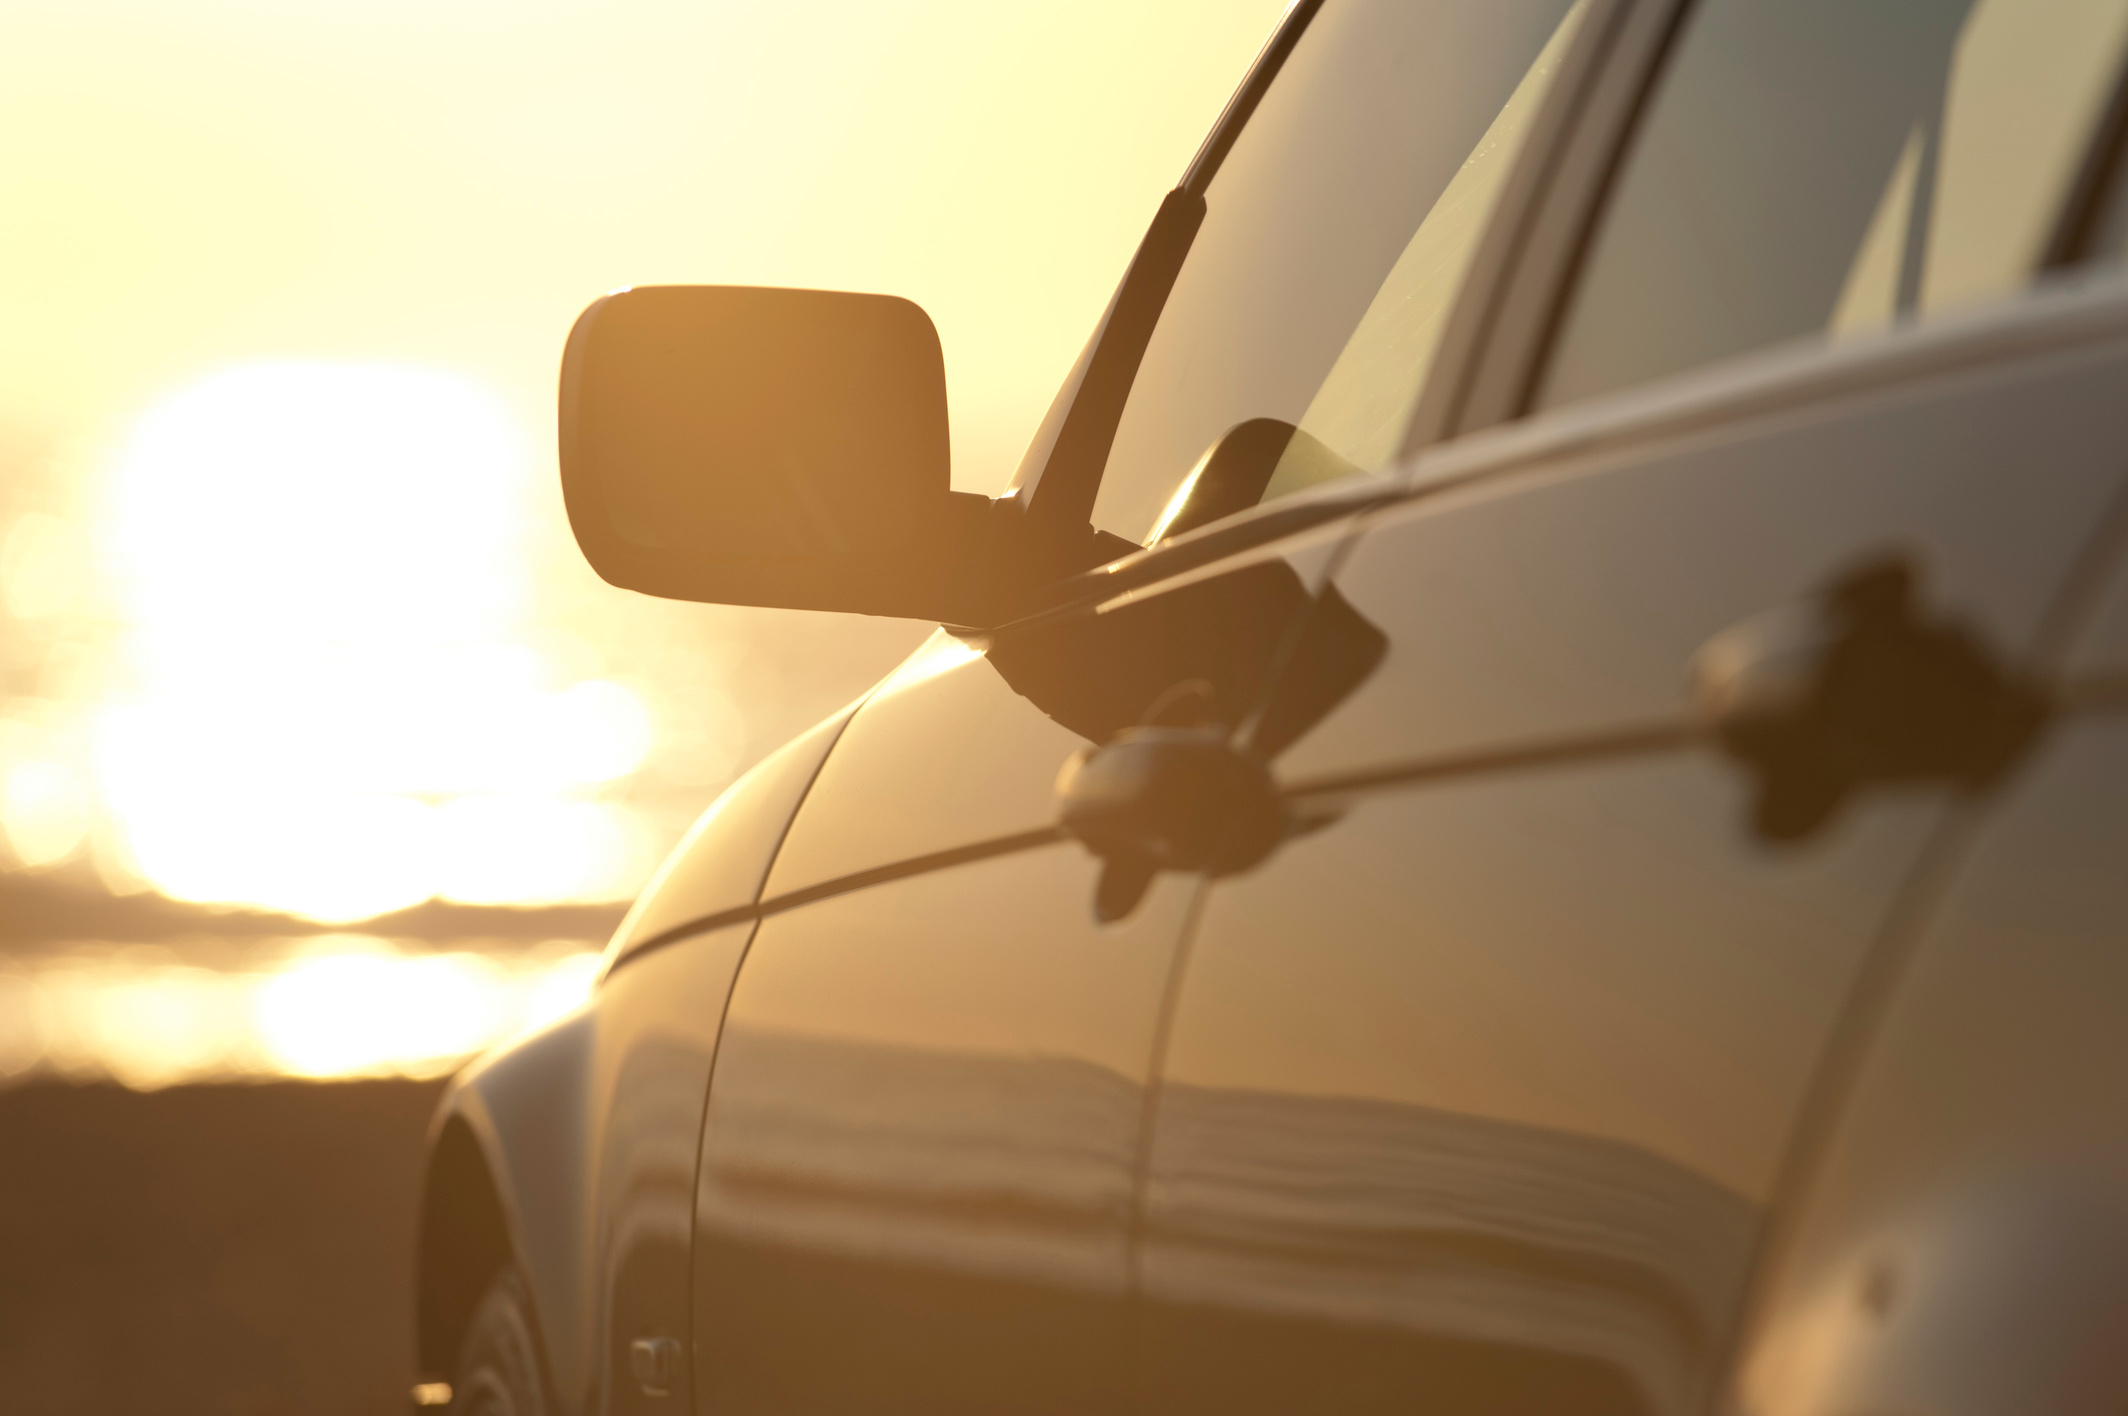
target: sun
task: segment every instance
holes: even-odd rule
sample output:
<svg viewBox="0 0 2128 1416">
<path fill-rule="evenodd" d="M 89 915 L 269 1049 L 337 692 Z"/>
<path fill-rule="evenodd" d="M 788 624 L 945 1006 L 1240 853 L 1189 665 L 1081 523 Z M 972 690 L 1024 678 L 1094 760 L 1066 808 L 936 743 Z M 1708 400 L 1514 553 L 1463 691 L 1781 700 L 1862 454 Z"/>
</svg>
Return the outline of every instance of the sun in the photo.
<svg viewBox="0 0 2128 1416">
<path fill-rule="evenodd" d="M 531 487 L 527 442 L 502 400 L 463 374 L 403 364 L 268 362 L 225 369 L 170 395 L 141 418 L 111 477 L 102 540 L 121 606 L 132 691 L 103 711 L 96 729 L 99 787 L 147 881 L 175 898 L 266 907 L 333 922 L 359 919 L 435 897 L 519 905 L 624 897 L 643 873 L 641 828 L 600 789 L 633 774 L 653 747 L 653 723 L 639 698 L 621 683 L 569 680 L 537 650 L 526 521 Z"/>
</svg>

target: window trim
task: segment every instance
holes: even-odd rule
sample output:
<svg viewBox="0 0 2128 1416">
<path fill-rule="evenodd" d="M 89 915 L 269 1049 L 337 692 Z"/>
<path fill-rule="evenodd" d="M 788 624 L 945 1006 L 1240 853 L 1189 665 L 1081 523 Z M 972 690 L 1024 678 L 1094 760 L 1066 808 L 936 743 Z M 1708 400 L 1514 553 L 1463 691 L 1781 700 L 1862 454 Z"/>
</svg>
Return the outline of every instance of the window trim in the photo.
<svg viewBox="0 0 2128 1416">
<path fill-rule="evenodd" d="M 1088 342 L 1004 496 L 1029 518 L 1071 532 L 1092 527 L 1092 512 L 1118 428 L 1148 346 L 1206 213 L 1205 191 L 1324 0 L 1293 0 L 1190 164 L 1180 185 L 1166 195 Z M 1120 555 L 1139 548 L 1110 536 L 1101 546 Z"/>
<path fill-rule="evenodd" d="M 1590 0 L 1591 8 L 1521 147 L 1457 294 L 1440 346 L 1392 462 L 1403 462 L 1422 448 L 1519 418 L 1580 265 L 1639 114 L 1692 0 Z M 1182 184 L 1169 193 L 1002 500 L 1059 529 L 1088 528 L 1112 443 L 1147 348 L 1205 214 L 1204 193 L 1323 1 L 1294 0 L 1189 167 Z M 1141 550 L 1104 535 L 1104 564 Z M 1280 518 L 1250 518 L 1248 523 L 1268 533 Z"/>
<path fill-rule="evenodd" d="M 2122 199 L 2128 186 L 2128 54 L 2123 54 L 2111 93 L 2057 216 L 2053 233 L 2039 262 L 2039 273 L 2061 272 L 2087 262 L 2109 208 Z"/>
<path fill-rule="evenodd" d="M 1472 414 L 1490 393 L 1489 369 L 1520 347 L 1516 335 L 1529 322 L 1531 297 L 1561 279 L 1559 265 L 1572 254 L 1561 245 L 1578 237 L 1581 211 L 1595 199 L 1591 184 L 1601 186 L 1619 145 L 1618 132 L 1632 117 L 1621 103 L 1637 104 L 1648 54 L 1651 13 L 1666 21 L 1684 0 L 1590 0 L 1591 7 L 1546 94 L 1473 254 L 1424 386 L 1398 446 L 1400 462 L 1420 449 L 1501 420 Z"/>
<path fill-rule="evenodd" d="M 1484 311 L 1470 315 L 1475 331 L 1456 386 L 1427 391 L 1436 406 L 1422 409 L 1407 436 L 1404 452 L 1524 417 L 1630 142 L 1694 0 L 1619 0 L 1602 28 L 1591 24 L 1587 47 L 1573 85 L 1562 83 L 1551 121 L 1552 151 L 1535 153 L 1516 181 L 1526 184 L 1521 210 L 1502 213 L 1498 272 L 1487 291 L 1466 291 L 1467 300 L 1485 299 Z"/>
<path fill-rule="evenodd" d="M 1523 260 L 1504 283 L 1499 309 L 1483 332 L 1470 363 L 1469 393 L 1443 415 L 1439 433 L 1413 421 L 1402 455 L 1434 442 L 1528 418 L 1544 372 L 1648 103 L 1669 64 L 1676 41 L 1699 0 L 1639 0 L 1640 8 L 1622 19 L 1616 57 L 1595 78 L 1581 115 L 1529 215 Z M 2027 300 L 2045 275 L 2082 265 L 2110 202 L 2128 198 L 2128 55 L 2123 56 L 2110 95 L 2056 217 L 2031 282 L 2015 300 Z M 1696 365 L 1646 384 L 1647 389 L 1665 389 L 1676 379 L 1695 380 L 1709 365 Z M 1891 336 L 1902 343 L 1920 330 L 1919 324 L 1899 327 Z M 1633 397 L 1642 388 L 1617 390 L 1617 397 Z"/>
</svg>

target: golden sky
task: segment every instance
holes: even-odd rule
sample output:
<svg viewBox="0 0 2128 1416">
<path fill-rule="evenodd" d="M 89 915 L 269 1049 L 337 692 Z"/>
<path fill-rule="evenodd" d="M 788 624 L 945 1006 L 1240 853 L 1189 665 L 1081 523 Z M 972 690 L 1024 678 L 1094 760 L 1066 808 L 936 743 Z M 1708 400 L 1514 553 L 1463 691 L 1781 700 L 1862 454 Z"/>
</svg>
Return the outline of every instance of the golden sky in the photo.
<svg viewBox="0 0 2128 1416">
<path fill-rule="evenodd" d="M 894 291 L 922 302 L 941 326 L 955 406 L 956 470 L 969 488 L 999 485 L 1162 193 L 1176 178 L 1282 8 L 1265 0 L 1049 0 L 823 0 L 819 3 L 633 0 L 13 0 L 0 60 L 0 130 L 12 135 L 0 165 L 1 420 L 69 433 L 123 422 L 159 393 L 226 363 L 288 357 L 419 361 L 476 376 L 544 425 L 560 340 L 576 310 L 607 288 L 657 282 L 775 283 Z"/>
<path fill-rule="evenodd" d="M 622 897 L 730 773 L 875 677 L 914 639 L 913 627 L 655 603 L 598 585 L 567 544 L 553 473 L 552 390 L 561 341 L 576 311 L 606 289 L 645 282 L 764 283 L 897 292 L 930 310 L 946 347 L 957 486 L 999 489 L 1154 211 L 1278 18 L 1277 0 L 822 0 L 516 0 L 12 0 L 0 61 L 0 546 L 0 869 L 74 872 L 112 886 L 347 920 L 432 897 L 511 904 Z"/>
</svg>

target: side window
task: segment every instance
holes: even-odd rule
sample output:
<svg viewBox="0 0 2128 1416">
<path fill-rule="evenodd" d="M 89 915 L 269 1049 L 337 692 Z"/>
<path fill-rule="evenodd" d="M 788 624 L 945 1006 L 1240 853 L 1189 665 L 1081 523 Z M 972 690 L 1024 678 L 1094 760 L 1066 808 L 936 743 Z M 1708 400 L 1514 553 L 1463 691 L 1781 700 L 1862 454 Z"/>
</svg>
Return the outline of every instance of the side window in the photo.
<svg viewBox="0 0 2128 1416">
<path fill-rule="evenodd" d="M 1206 192 L 1207 214 L 1148 348 L 1122 418 L 1096 502 L 1095 525 L 1138 542 L 1178 529 L 1193 469 L 1215 441 L 1245 422 L 1276 431 L 1260 474 L 1242 497 L 1225 496 L 1221 512 L 1383 464 L 1395 451 L 1429 368 L 1450 304 L 1506 172 L 1585 0 L 1331 0 L 1310 25 Z"/>
<path fill-rule="evenodd" d="M 1611 196 L 1534 403 L 1543 408 L 1605 393 L 1800 336 L 1839 337 L 2017 290 L 2033 279 L 2110 95 L 2128 27 L 2128 0 L 1918 0 L 1862 5 L 1849 0 L 1705 0 L 1687 20 Z"/>
</svg>

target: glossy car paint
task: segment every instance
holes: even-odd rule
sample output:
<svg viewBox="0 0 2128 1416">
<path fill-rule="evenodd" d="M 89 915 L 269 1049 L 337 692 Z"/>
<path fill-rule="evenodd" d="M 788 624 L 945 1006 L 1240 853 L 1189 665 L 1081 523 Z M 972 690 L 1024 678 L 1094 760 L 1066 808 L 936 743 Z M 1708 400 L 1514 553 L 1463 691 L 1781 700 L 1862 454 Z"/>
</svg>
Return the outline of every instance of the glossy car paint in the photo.
<svg viewBox="0 0 2128 1416">
<path fill-rule="evenodd" d="M 1087 912 L 1098 866 L 1068 842 L 906 878 L 803 906 L 764 920 L 733 998 L 712 1088 L 697 1204 L 695 1344 L 701 1410 L 1074 1411 L 1115 1408 L 1129 1392 L 1129 1234 L 1146 1077 L 1169 969 L 1194 887 L 1181 877 L 1161 882 L 1127 921 L 1103 928 Z"/>
<path fill-rule="evenodd" d="M 2033 326 L 2025 355 L 1972 372 L 1891 374 L 1867 396 L 1804 390 L 1772 407 L 1788 371 L 1774 367 L 1751 398 L 1725 380 L 1686 439 L 1613 427 L 1601 452 L 1513 460 L 1500 474 L 1378 513 L 1334 580 L 1342 597 L 1389 636 L 1383 667 L 1283 759 L 1280 780 L 1337 818 L 1245 878 L 1213 885 L 1197 932 L 1162 1077 L 1143 1259 L 1155 1406 L 1170 1410 L 1280 1410 L 1329 1390 L 1342 1410 L 1392 1410 L 1444 1391 L 1481 1410 L 1528 1399 L 1589 1410 L 1692 1411 L 1709 1393 L 1815 1067 L 1862 963 L 1946 806 L 1941 794 L 1903 791 L 1859 803 L 1819 838 L 1783 847 L 1753 838 L 1746 780 L 1694 732 L 1686 691 L 1692 654 L 1712 635 L 1894 545 L 1928 568 L 1928 595 L 2013 660 L 2041 633 L 2128 469 L 2128 420 L 2114 392 L 2128 376 L 2128 342 L 2092 339 L 2080 316 L 2059 349 Z"/>
<path fill-rule="evenodd" d="M 447 1374 L 476 1294 L 454 1271 L 454 1262 L 477 1266 L 496 1257 L 486 1248 L 456 1253 L 446 1234 L 499 1227 L 529 1286 L 554 1390 L 573 1409 L 623 1410 L 638 1392 L 632 1379 L 613 1388 L 616 1363 L 625 1372 L 628 1346 L 636 1337 L 685 1333 L 688 1231 L 699 1120 L 728 987 L 753 926 L 750 915 L 778 841 L 848 715 L 839 714 L 778 750 L 725 792 L 678 847 L 615 934 L 595 1006 L 473 1064 L 456 1079 L 438 1111 L 432 1150 L 449 1165 L 432 1166 L 422 1221 L 420 1358 L 425 1370 Z"/>
<path fill-rule="evenodd" d="M 2121 948 L 2128 892 L 2118 860 L 2128 831 L 2128 731 L 2113 717 L 2069 719 L 1987 820 L 1961 823 L 1963 870 L 1932 908 L 1934 927 L 1907 940 L 1914 952 L 1771 1274 L 1737 1380 L 1742 1398 L 1770 1416 L 1877 1410 L 2079 1412 L 2118 1408 L 2128 1387 L 2117 1338 L 2128 1303 L 2128 1127 L 2124 1127 L 2122 1008 L 2128 1005 L 2128 960 Z"/>
<path fill-rule="evenodd" d="M 1934 868 L 1908 884 L 1898 925 L 1881 941 L 1852 1064 L 1843 1069 L 1760 1281 L 1734 1375 L 1734 1400 L 1769 1416 L 1806 1416 L 1860 1408 L 2056 1412 L 2117 1407 L 2127 1389 L 2116 1336 L 2128 1305 L 2127 1129 L 2120 1120 L 2123 886 L 2117 862 L 2128 824 L 2121 807 L 2128 752 L 2123 722 L 2128 592 L 2117 512 L 2066 593 L 2052 641 L 2032 661 L 2063 708 L 2050 736 L 2000 801 L 1960 813 L 1943 834 Z"/>
<path fill-rule="evenodd" d="M 983 653 L 941 636 L 871 696 L 846 731 L 794 822 L 765 892 L 768 901 L 802 900 L 828 879 L 860 885 L 765 917 L 730 1007 L 710 1100 L 697 1207 L 695 1353 L 701 1409 L 1091 1410 L 1127 1401 L 1130 1384 L 1129 1260 L 1148 1072 L 1194 885 L 1178 877 L 1157 882 L 1121 922 L 1102 926 L 1090 909 L 1102 866 L 1054 830 L 1053 782 L 1068 756 L 1140 719 L 1166 686 L 1203 683 L 1209 712 L 1237 724 L 1255 708 L 1345 529 L 1331 524 L 1302 537 L 1287 555 L 1252 553 L 995 638 Z"/>
<path fill-rule="evenodd" d="M 638 952 L 703 928 L 706 923 L 750 910 L 759 897 L 792 816 L 849 720 L 852 709 L 829 718 L 776 751 L 720 795 L 660 867 L 616 931 L 603 966 L 607 974 Z"/>
<path fill-rule="evenodd" d="M 1404 469 L 1399 499 L 1203 566 L 1185 545 L 1124 563 L 1133 590 L 992 637 L 936 637 L 855 718 L 812 787 L 754 818 L 784 842 L 760 901 L 695 937 L 724 907 L 653 894 L 624 935 L 659 945 L 609 976 L 595 1009 L 469 1072 L 443 1126 L 484 1146 L 497 1228 L 531 1277 L 563 1410 L 1275 1408 L 1696 1410 L 1739 1371 L 1738 1409 L 1788 1416 L 1867 1409 L 2068 1410 L 2109 1399 L 2119 1126 L 2092 1074 L 2111 1048 L 2113 734 L 2099 721 L 2059 721 L 1999 802 L 1919 787 L 1864 795 L 1812 839 L 1777 847 L 1751 835 L 1748 785 L 1689 712 L 1691 654 L 1732 622 L 1811 595 L 1859 559 L 1898 551 L 1924 570 L 1927 602 L 2089 713 L 2108 711 L 2106 672 L 2128 669 L 2128 589 L 2093 600 L 2124 540 L 2114 509 L 2128 461 L 2128 290 L 2102 279 L 1843 346 L 1782 349 L 1442 446 Z M 1162 877 L 1116 926 L 1087 909 L 1102 867 L 1058 835 L 1049 787 L 1065 755 L 1128 724 L 1189 677 L 1271 756 L 1297 831 L 1261 868 L 1234 880 Z M 1529 165 L 1549 174 L 1481 255 L 1456 316 L 1476 392 L 1421 414 L 1439 428 L 1495 424 L 1520 409 L 1609 152 L 1678 6 L 1599 5 L 1575 52 L 1594 97 L 1563 89 Z M 656 1397 L 623 1381 L 634 1335 L 690 1334 L 693 1384 Z M 672 1130 L 707 1091 L 692 1261 L 680 1262 L 677 1181 L 697 1134 Z M 448 1346 L 425 1298 L 424 1363 L 447 1372 Z M 1281 651 L 1339 624 L 1323 663 Z"/>
</svg>

